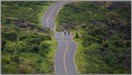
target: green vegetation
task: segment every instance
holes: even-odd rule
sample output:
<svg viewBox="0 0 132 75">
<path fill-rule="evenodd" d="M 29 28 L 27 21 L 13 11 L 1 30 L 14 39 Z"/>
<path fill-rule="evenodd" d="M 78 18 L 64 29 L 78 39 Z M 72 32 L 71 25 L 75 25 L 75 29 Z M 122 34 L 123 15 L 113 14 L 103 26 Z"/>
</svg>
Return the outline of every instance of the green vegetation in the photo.
<svg viewBox="0 0 132 75">
<path fill-rule="evenodd" d="M 131 72 L 131 35 L 130 37 L 131 29 L 131 23 L 130 25 L 131 18 L 130 20 L 131 12 L 131 6 L 130 2 L 112 2 L 108 1 L 104 2 L 92 2 L 82 1 L 80 2 L 73 2 L 64 6 L 61 10 L 56 18 L 57 30 L 58 31 L 63 31 L 64 28 L 71 29 L 71 31 L 73 34 L 73 38 L 76 42 L 78 45 L 78 47 L 76 53 L 76 59 L 75 59 L 77 67 L 79 73 L 87 74 L 88 73 L 96 73 L 109 74 L 107 73 L 114 74 L 130 74 Z"/>
<path fill-rule="evenodd" d="M 75 38 L 78 39 L 79 37 L 78 33 L 76 33 Z"/>
<path fill-rule="evenodd" d="M 54 68 L 53 59 L 55 51 L 55 50 L 57 47 L 57 43 L 53 37 L 53 31 L 52 33 L 49 29 L 41 27 L 40 24 L 40 20 L 42 15 L 50 5 L 54 3 L 55 2 L 41 1 L 18 1 L 2 1 L 1 5 L 2 13 L 1 18 L 2 16 L 2 28 L 1 26 L 2 32 L 2 43 L 2 48 L 1 52 L 2 56 L 1 61 L 2 59 L 2 65 L 1 70 L 3 74 L 24 74 L 49 73 L 54 73 Z"/>
</svg>

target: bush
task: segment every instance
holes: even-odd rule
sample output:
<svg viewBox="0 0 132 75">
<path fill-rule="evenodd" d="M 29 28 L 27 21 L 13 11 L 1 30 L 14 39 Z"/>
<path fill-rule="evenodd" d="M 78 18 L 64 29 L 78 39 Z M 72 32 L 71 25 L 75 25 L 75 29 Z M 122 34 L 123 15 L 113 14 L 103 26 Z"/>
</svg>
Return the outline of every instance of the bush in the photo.
<svg viewBox="0 0 132 75">
<path fill-rule="evenodd" d="M 4 56 L 3 58 L 2 56 L 2 64 L 8 64 L 12 61 L 11 60 L 8 56 Z"/>
<path fill-rule="evenodd" d="M 6 39 L 12 41 L 16 41 L 17 40 L 17 36 L 16 32 L 10 32 L 4 35 Z"/>
<path fill-rule="evenodd" d="M 5 64 L 2 70 L 2 73 L 11 74 L 17 74 L 18 73 L 17 70 L 15 62 L 10 62 L 10 64 L 6 65 Z"/>
<path fill-rule="evenodd" d="M 75 38 L 78 39 L 79 37 L 78 33 L 76 33 Z"/>
<path fill-rule="evenodd" d="M 42 59 L 38 59 L 36 62 L 39 64 L 43 62 Z"/>
<path fill-rule="evenodd" d="M 40 44 L 39 50 L 39 54 L 44 57 L 45 57 L 48 52 L 49 52 L 50 48 L 49 49 L 50 44 L 49 44 L 44 41 Z"/>
</svg>

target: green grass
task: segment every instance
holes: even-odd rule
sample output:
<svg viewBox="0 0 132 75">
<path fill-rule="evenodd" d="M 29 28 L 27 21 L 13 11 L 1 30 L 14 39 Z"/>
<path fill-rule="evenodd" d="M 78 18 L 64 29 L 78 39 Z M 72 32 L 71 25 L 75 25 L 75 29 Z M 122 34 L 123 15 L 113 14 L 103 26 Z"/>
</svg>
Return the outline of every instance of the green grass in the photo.
<svg viewBox="0 0 132 75">
<path fill-rule="evenodd" d="M 46 43 L 50 44 L 50 47 L 49 48 L 50 48 L 50 51 L 48 52 L 47 56 L 49 62 L 47 64 L 50 63 L 49 66 L 46 67 L 52 69 L 52 72 L 51 73 L 55 73 L 55 70 L 53 70 L 53 67 L 54 67 L 54 56 L 56 52 L 56 49 L 57 49 L 58 44 L 57 41 L 54 38 L 51 39 L 52 40 L 46 41 Z M 41 64 L 42 66 L 43 64 Z M 44 69 L 46 69 L 45 67 Z M 49 67 L 49 66 L 51 66 Z"/>
<path fill-rule="evenodd" d="M 50 59 L 52 63 L 53 62 L 54 56 L 55 55 L 58 44 L 56 40 L 53 38 L 51 39 L 53 40 L 47 41 L 46 42 L 52 45 L 50 45 L 50 50 L 47 56 L 49 59 L 49 61 Z"/>
<path fill-rule="evenodd" d="M 50 62 L 46 59 L 45 59 L 38 54 L 32 53 L 22 53 L 19 55 L 20 59 L 23 59 L 27 61 L 25 62 L 31 62 L 35 64 L 36 66 L 36 68 L 41 69 L 39 70 L 43 72 L 41 73 L 52 73 L 52 70 L 49 68 L 52 66 L 51 62 Z M 35 63 L 39 60 L 41 60 L 41 63 Z"/>
<path fill-rule="evenodd" d="M 86 64 L 86 62 L 82 55 L 82 51 L 85 49 L 82 47 L 82 43 L 81 45 L 82 41 L 79 39 L 75 39 L 74 37 L 74 40 L 78 45 L 76 50 L 75 61 L 78 73 L 82 73 L 79 71 L 86 69 L 84 68 Z"/>
<path fill-rule="evenodd" d="M 45 73 L 55 73 L 53 68 L 54 66 L 54 56 L 56 52 L 57 47 L 58 45 L 57 46 L 57 41 L 53 38 L 50 40 L 46 40 L 45 42 L 51 45 L 49 47 L 50 49 L 47 55 L 46 54 L 46 58 L 44 58 L 38 54 L 32 53 L 22 53 L 18 56 L 22 59 L 26 59 L 27 61 L 31 60 L 29 61 L 35 62 L 40 59 L 41 61 L 42 59 L 42 63 L 37 64 L 37 68 L 38 68 Z"/>
<path fill-rule="evenodd" d="M 43 59 L 39 54 L 31 53 L 20 53 L 19 57 L 21 58 L 28 59 L 35 61 L 37 61 L 39 59 Z"/>
<path fill-rule="evenodd" d="M 84 59 L 82 55 L 84 54 L 82 53 L 85 48 L 82 46 L 82 42 L 81 38 L 76 39 L 75 37 L 76 33 L 78 33 L 80 38 L 82 36 L 81 33 L 83 32 L 80 28 L 78 31 L 74 30 L 71 30 L 72 34 L 72 37 L 75 42 L 76 44 L 77 42 L 77 47 L 75 57 L 75 62 L 77 69 L 78 73 L 80 74 L 82 70 L 85 70 L 85 68 L 84 68 L 86 64 L 87 64 L 85 59 Z"/>
<path fill-rule="evenodd" d="M 87 55 L 84 55 L 85 49 L 86 49 L 82 44 L 83 40 L 82 39 L 82 35 L 81 35 L 84 31 L 80 29 L 78 31 L 74 30 L 70 31 L 73 33 L 72 36 L 73 40 L 77 43 L 77 47 L 75 57 L 75 61 L 78 73 L 81 74 L 85 74 L 86 72 L 89 73 L 101 73 L 99 71 L 100 67 L 99 69 L 100 63 L 104 63 L 102 66 L 103 69 L 102 70 L 102 73 L 105 73 L 105 70 L 103 70 L 104 69 L 111 70 L 111 68 L 103 62 L 99 60 L 98 59 L 97 57 L 93 55 L 94 56 L 88 55 L 87 56 L 89 59 L 86 60 L 86 58 L 83 58 Z M 78 33 L 79 37 L 78 39 L 76 38 L 75 37 L 76 33 Z M 95 49 L 97 45 L 92 45 L 94 46 L 92 46 L 88 48 L 93 48 L 95 46 Z M 99 62 L 97 63 L 93 62 L 93 60 L 95 60 Z"/>
</svg>

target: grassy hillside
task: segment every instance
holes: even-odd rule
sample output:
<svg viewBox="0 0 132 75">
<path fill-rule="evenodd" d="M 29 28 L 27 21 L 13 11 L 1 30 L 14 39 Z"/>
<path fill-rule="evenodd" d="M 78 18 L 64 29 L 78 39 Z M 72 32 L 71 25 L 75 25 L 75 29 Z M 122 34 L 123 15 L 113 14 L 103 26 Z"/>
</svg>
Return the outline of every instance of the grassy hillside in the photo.
<svg viewBox="0 0 132 75">
<path fill-rule="evenodd" d="M 18 1 L 2 1 L 1 6 L 1 10 L 2 14 L 1 15 L 2 21 L 1 19 L 2 24 L 1 28 L 2 30 L 2 48 L 1 52 L 2 58 L 2 65 L 1 69 L 2 73 L 7 74 L 27 74 L 50 73 L 54 73 L 54 69 L 53 58 L 55 51 L 55 50 L 57 47 L 57 43 L 53 37 L 53 31 L 52 33 L 49 29 L 41 27 L 40 23 L 41 17 L 49 6 L 55 2 L 41 1 L 22 1 L 24 2 Z"/>
<path fill-rule="evenodd" d="M 75 59 L 77 67 L 79 73 L 87 74 L 87 73 L 91 74 L 92 73 L 99 73 L 108 74 L 106 73 L 115 74 L 127 74 L 131 73 L 131 35 L 130 37 L 131 29 L 131 22 L 130 24 L 131 18 L 130 20 L 131 12 L 131 6 L 130 2 L 92 2 L 82 1 L 80 2 L 73 2 L 64 6 L 61 10 L 56 18 L 57 31 L 63 31 L 64 29 L 65 28 L 69 30 L 73 33 L 73 38 L 76 42 L 78 45 L 78 47 L 76 53 L 76 59 Z"/>
</svg>

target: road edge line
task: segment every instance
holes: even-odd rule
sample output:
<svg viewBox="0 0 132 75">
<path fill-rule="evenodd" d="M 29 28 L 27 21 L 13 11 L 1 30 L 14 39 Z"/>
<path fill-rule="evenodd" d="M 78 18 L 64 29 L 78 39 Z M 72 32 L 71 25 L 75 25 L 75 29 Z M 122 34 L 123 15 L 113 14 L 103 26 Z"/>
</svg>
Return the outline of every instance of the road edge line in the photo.
<svg viewBox="0 0 132 75">
<path fill-rule="evenodd" d="M 75 61 L 76 52 L 78 45 L 72 38 L 72 34 L 71 32 L 70 38 L 73 42 L 74 43 L 76 44 L 76 48 L 74 53 L 74 57 L 73 57 L 75 68 L 78 75 L 78 71 Z"/>
<path fill-rule="evenodd" d="M 58 11 L 57 12 L 57 13 L 54 18 L 53 23 L 54 21 L 54 27 L 53 31 L 56 32 L 56 30 L 55 19 L 58 14 L 60 10 L 60 9 L 64 6 L 60 7 Z"/>
<path fill-rule="evenodd" d="M 63 5 L 62 3 L 62 5 L 57 12 L 57 13 L 54 18 L 53 23 L 54 21 L 54 30 L 56 33 L 56 28 L 55 19 L 60 11 L 63 7 L 64 6 L 67 4 L 69 3 L 67 3 Z M 60 5 L 61 5 L 61 4 L 60 3 Z"/>
<path fill-rule="evenodd" d="M 58 5 L 55 5 L 50 13 L 50 14 L 47 19 L 47 28 L 49 28 L 49 22 L 48 22 L 51 15 L 55 9 Z M 57 4 L 56 2 L 55 4 Z"/>
<path fill-rule="evenodd" d="M 56 74 L 56 72 L 55 62 L 55 58 L 60 45 L 59 44 L 57 39 L 58 46 L 56 50 L 56 52 L 54 56 L 54 70 Z"/>
<path fill-rule="evenodd" d="M 41 24 L 42 24 L 43 18 L 46 14 L 49 8 L 56 4 L 55 2 L 53 5 L 49 6 L 45 13 L 44 14 L 41 19 Z M 43 28 L 43 25 L 41 25 L 42 26 Z M 46 26 L 47 28 L 47 25 Z"/>
</svg>

